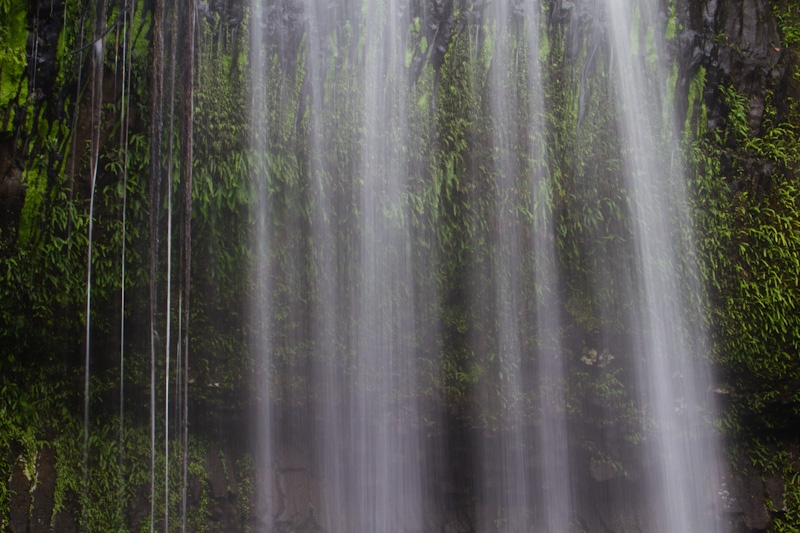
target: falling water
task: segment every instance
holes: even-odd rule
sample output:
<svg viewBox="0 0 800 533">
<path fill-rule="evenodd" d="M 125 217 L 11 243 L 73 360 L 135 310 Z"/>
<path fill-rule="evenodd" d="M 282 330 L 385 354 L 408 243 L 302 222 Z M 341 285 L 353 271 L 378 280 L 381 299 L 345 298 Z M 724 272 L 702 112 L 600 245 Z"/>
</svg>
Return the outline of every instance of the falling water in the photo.
<svg viewBox="0 0 800 533">
<path fill-rule="evenodd" d="M 344 351 L 340 348 L 343 337 L 339 332 L 346 331 L 347 325 L 344 301 L 346 296 L 341 287 L 337 287 L 338 258 L 345 254 L 340 252 L 334 229 L 334 219 L 337 213 L 331 200 L 333 175 L 325 167 L 325 155 L 333 151 L 329 140 L 333 135 L 330 126 L 323 122 L 322 115 L 326 106 L 334 106 L 333 95 L 325 95 L 326 76 L 331 58 L 324 56 L 325 45 L 336 32 L 336 23 L 340 22 L 341 14 L 330 2 L 319 0 L 310 3 L 307 9 L 308 23 L 307 39 L 310 85 L 310 97 L 313 111 L 311 118 L 310 179 L 315 201 L 311 228 L 314 243 L 313 256 L 315 271 L 314 285 L 318 296 L 315 303 L 312 333 L 315 350 L 315 360 L 313 380 L 317 394 L 316 404 L 318 425 L 313 430 L 315 442 L 320 443 L 316 451 L 315 461 L 321 473 L 322 496 L 326 504 L 320 509 L 322 522 L 328 525 L 332 531 L 345 531 L 350 527 L 348 507 L 351 491 L 347 469 L 349 443 L 348 428 L 347 380 L 341 362 Z"/>
<path fill-rule="evenodd" d="M 265 3 L 260 0 L 251 0 L 250 61 L 253 94 L 250 104 L 251 135 L 250 144 L 252 152 L 253 180 L 252 193 L 254 200 L 253 214 L 254 232 L 252 275 L 254 286 L 249 314 L 254 337 L 250 342 L 251 356 L 254 362 L 254 388 L 256 395 L 254 446 L 256 493 L 253 512 L 258 529 L 269 529 L 272 523 L 273 453 L 272 428 L 273 418 L 270 406 L 271 387 L 269 374 L 271 341 L 271 310 L 270 301 L 272 273 L 270 254 L 271 235 L 269 231 L 270 205 L 268 194 L 268 163 L 269 131 L 267 117 L 267 76 L 270 52 L 266 37 L 267 21 Z"/>
<path fill-rule="evenodd" d="M 559 337 L 560 326 L 549 170 L 546 162 L 542 70 L 540 64 L 540 6 L 536 1 L 514 2 L 507 0 L 492 3 L 485 31 L 493 43 L 489 80 L 492 121 L 492 143 L 496 154 L 495 235 L 491 266 L 495 286 L 494 301 L 483 307 L 494 309 L 480 319 L 484 323 L 497 320 L 497 342 L 490 345 L 499 361 L 497 392 L 506 419 L 494 436 L 482 441 L 479 470 L 485 471 L 482 489 L 488 515 L 504 531 L 527 531 L 533 523 L 548 531 L 568 531 L 571 510 L 564 388 L 565 373 Z M 531 413 L 529 398 L 531 382 L 538 383 L 538 399 Z M 500 457 L 499 480 L 485 469 Z M 535 347 L 526 346 L 527 336 L 534 336 Z M 489 390 L 483 393 L 489 397 L 495 393 Z"/>
<path fill-rule="evenodd" d="M 364 138 L 359 170 L 361 177 L 357 201 L 359 209 L 356 276 L 351 313 L 353 363 L 351 397 L 352 408 L 350 425 L 355 491 L 353 527 L 362 531 L 419 530 L 422 505 L 420 445 L 414 423 L 419 418 L 415 393 L 413 296 L 408 216 L 404 201 L 406 178 L 403 149 L 407 128 L 404 99 L 408 81 L 404 66 L 405 52 L 404 38 L 409 23 L 406 4 L 398 0 L 365 3 L 364 32 L 365 36 L 363 85 L 364 99 L 363 118 Z"/>
<path fill-rule="evenodd" d="M 527 469 L 526 459 L 531 453 L 530 431 L 526 425 L 524 403 L 523 319 L 524 302 L 521 294 L 524 274 L 522 259 L 522 245 L 516 210 L 517 205 L 516 183 L 521 180 L 521 170 L 514 146 L 517 133 L 515 120 L 517 87 L 514 69 L 514 48 L 515 21 L 511 17 L 510 1 L 493 2 L 489 20 L 484 27 L 488 39 L 494 39 L 494 52 L 490 67 L 491 114 L 493 119 L 492 140 L 497 156 L 495 172 L 496 186 L 494 215 L 497 232 L 493 239 L 494 247 L 489 252 L 492 258 L 490 265 L 494 292 L 486 295 L 488 301 L 477 303 L 483 311 L 479 323 L 487 324 L 496 323 L 496 341 L 487 338 L 483 340 L 496 370 L 498 381 L 488 380 L 483 384 L 488 405 L 498 405 L 503 418 L 494 434 L 481 443 L 478 470 L 482 471 L 481 494 L 487 508 L 485 522 L 495 522 L 505 531 L 523 531 L 532 519 L 533 483 Z M 494 464 L 493 458 L 499 458 L 499 464 Z"/>
<path fill-rule="evenodd" d="M 698 362 L 704 338 L 683 287 L 693 288 L 691 269 L 682 263 L 692 245 L 674 225 L 685 207 L 684 186 L 674 147 L 673 121 L 657 88 L 660 45 L 652 6 L 625 0 L 598 0 L 598 11 L 610 51 L 606 59 L 618 93 L 618 117 L 635 260 L 622 275 L 631 280 L 617 305 L 626 312 L 624 334 L 602 330 L 596 337 L 625 336 L 630 353 L 631 391 L 639 392 L 645 446 L 636 448 L 646 471 L 644 481 L 583 487 L 589 464 L 579 446 L 593 447 L 592 438 L 572 431 L 576 416 L 567 405 L 579 403 L 574 368 L 579 342 L 564 332 L 575 331 L 565 312 L 566 277 L 561 270 L 557 224 L 557 165 L 548 158 L 553 149 L 545 91 L 549 73 L 543 49 L 546 5 L 536 0 L 500 0 L 463 7 L 457 30 L 475 52 L 468 70 L 474 86 L 476 115 L 488 111 L 488 125 L 474 126 L 472 141 L 486 139 L 489 163 L 467 179 L 485 180 L 467 195 L 489 220 L 485 235 L 470 235 L 468 258 L 458 267 L 471 274 L 466 325 L 458 334 L 481 371 L 467 393 L 470 442 L 458 444 L 476 459 L 469 473 L 444 480 L 452 457 L 432 457 L 430 439 L 425 439 L 422 403 L 436 394 L 420 392 L 420 354 L 443 349 L 433 326 L 419 324 L 424 309 L 441 307 L 435 294 L 419 294 L 418 246 L 409 208 L 411 112 L 436 113 L 413 99 L 416 80 L 410 77 L 409 38 L 415 4 L 401 0 L 338 2 L 311 0 L 295 5 L 251 0 L 251 166 L 253 170 L 254 242 L 251 351 L 257 368 L 257 526 L 267 529 L 282 511 L 273 508 L 286 443 L 308 442 L 308 463 L 318 489 L 313 517 L 324 531 L 426 531 L 433 501 L 445 501 L 442 486 L 453 479 L 463 480 L 477 516 L 478 530 L 568 532 L 607 490 L 625 498 L 641 485 L 653 531 L 715 531 L 722 529 L 707 510 L 714 477 L 712 440 L 704 431 L 707 373 Z M 273 18 L 302 21 L 302 39 L 270 30 Z M 296 150 L 299 177 L 280 176 L 282 151 Z M 589 265 L 595 291 L 607 290 L 609 272 Z M 613 270 L 627 259 L 602 257 Z M 274 132 L 289 123 L 281 112 L 295 119 L 290 132 Z M 437 419 L 434 430 L 454 439 Z M 275 147 L 270 140 L 280 135 L 287 146 Z M 308 406 L 299 418 L 293 407 Z M 603 55 L 600 44 L 589 55 Z"/>
<path fill-rule="evenodd" d="M 630 197 L 635 256 L 637 260 L 633 300 L 628 319 L 635 337 L 633 341 L 642 404 L 656 423 L 654 434 L 646 444 L 648 461 L 657 467 L 647 478 L 648 496 L 655 518 L 653 527 L 660 531 L 712 532 L 722 529 L 709 500 L 718 477 L 715 471 L 716 451 L 701 418 L 709 407 L 708 372 L 699 359 L 705 335 L 701 330 L 699 310 L 691 306 L 691 295 L 697 288 L 691 265 L 681 263 L 690 256 L 691 242 L 678 232 L 676 222 L 688 220 L 683 173 L 672 152 L 664 156 L 663 151 L 674 139 L 676 130 L 669 102 L 662 100 L 666 89 L 657 82 L 667 79 L 657 67 L 662 48 L 654 1 L 606 0 L 607 16 L 617 86 L 618 122 L 622 133 L 624 174 Z"/>
<path fill-rule="evenodd" d="M 534 0 L 527 0 L 522 4 L 526 17 L 524 38 L 527 49 L 528 137 L 530 144 L 531 215 L 533 219 L 532 237 L 535 292 L 534 334 L 537 341 L 535 352 L 537 364 L 541 423 L 536 440 L 539 446 L 540 489 L 542 494 L 539 508 L 543 517 L 541 521 L 547 531 L 568 531 L 572 510 L 565 388 L 566 375 L 565 358 L 561 340 L 561 324 L 559 299 L 559 280 L 553 208 L 553 193 L 545 143 L 546 134 L 543 73 L 541 62 L 541 39 L 540 4 Z"/>
</svg>

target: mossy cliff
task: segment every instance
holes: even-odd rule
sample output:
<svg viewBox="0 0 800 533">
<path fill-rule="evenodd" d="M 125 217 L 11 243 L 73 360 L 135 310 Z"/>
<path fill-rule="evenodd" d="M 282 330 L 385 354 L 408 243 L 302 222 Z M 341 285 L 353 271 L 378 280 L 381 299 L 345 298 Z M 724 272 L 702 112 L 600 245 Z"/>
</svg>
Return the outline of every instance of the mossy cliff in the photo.
<svg viewBox="0 0 800 533">
<path fill-rule="evenodd" d="M 138 530 L 150 524 L 150 401 L 150 213 L 159 213 L 158 291 L 164 297 L 167 284 L 167 167 L 179 168 L 180 69 L 190 54 L 194 63 L 194 167 L 191 234 L 174 217 L 173 242 L 191 237 L 188 506 L 189 528 L 198 531 L 325 531 L 307 431 L 321 398 L 305 371 L 311 364 L 339 366 L 337 359 L 317 361 L 312 330 L 321 287 L 330 285 L 346 303 L 352 284 L 343 265 L 324 265 L 325 247 L 310 237 L 319 226 L 320 189 L 331 211 L 330 242 L 343 251 L 355 246 L 353 199 L 361 130 L 359 70 L 364 57 L 363 20 L 333 20 L 320 56 L 309 54 L 308 18 L 300 1 L 268 2 L 258 27 L 267 31 L 265 83 L 267 139 L 254 139 L 250 7 L 240 0 L 200 2 L 194 54 L 179 49 L 177 70 L 166 67 L 164 109 L 169 109 L 171 73 L 175 72 L 175 130 L 164 112 L 162 199 L 151 206 L 150 167 L 153 1 L 113 3 L 101 28 L 98 2 L 0 0 L 0 452 L 0 529 L 12 531 Z M 498 233 L 496 210 L 507 209 L 525 236 L 540 230 L 546 205 L 555 216 L 567 372 L 567 417 L 579 486 L 635 485 L 648 468 L 632 459 L 649 423 L 632 398 L 622 305 L 629 235 L 608 45 L 596 1 L 553 0 L 542 3 L 539 50 L 515 49 L 519 55 L 538 54 L 543 64 L 543 138 L 512 132 L 520 146 L 541 146 L 554 186 L 534 193 L 520 185 L 507 206 L 490 201 L 497 183 L 487 82 L 496 45 L 483 2 L 464 0 L 411 1 L 405 58 L 411 84 L 404 88 L 408 226 L 414 245 L 414 293 L 437 294 L 433 305 L 415 310 L 421 399 L 428 438 L 442 441 L 450 497 L 432 513 L 428 523 L 447 531 L 491 530 L 491 524 L 476 524 L 467 441 L 474 432 L 501 431 L 502 398 L 489 393 L 504 374 L 503 361 L 474 339 L 491 339 L 496 332 L 473 303 L 495 289 L 487 272 Z M 663 0 L 657 27 L 640 29 L 635 39 L 646 64 L 659 65 L 669 74 L 660 86 L 678 116 L 680 153 L 659 156 L 681 158 L 689 178 L 693 229 L 702 287 L 694 302 L 712 336 L 707 353 L 717 375 L 718 417 L 713 421 L 726 449 L 724 510 L 733 531 L 800 531 L 800 92 L 800 3 L 796 0 Z M 282 430 L 266 504 L 254 475 L 252 418 L 264 401 L 276 406 L 274 425 Z M 178 373 L 170 371 L 169 520 L 177 528 L 181 494 Z M 83 472 L 85 330 L 90 198 L 93 194 L 89 461 Z M 155 520 L 164 518 L 165 363 L 155 364 L 158 383 Z M 158 303 L 158 354 L 166 348 L 166 322 L 179 331 L 180 259 L 172 255 L 172 315 Z M 579 525 L 586 530 L 632 531 L 640 517 L 609 515 L 601 502 Z M 260 296 L 252 243 L 261 230 L 269 236 L 270 296 Z M 248 317 L 270 308 L 272 357 L 267 365 L 250 355 L 261 329 Z M 526 101 L 525 71 L 508 76 L 520 101 Z M 349 332 L 338 324 L 329 333 L 346 356 Z M 273 208 L 265 220 L 252 215 L 263 191 Z M 101 92 L 92 65 L 103 35 Z M 258 398 L 259 379 L 271 379 L 271 398 Z M 655 31 L 667 39 L 662 58 L 651 45 Z M 176 178 L 173 210 L 179 213 L 184 201 Z M 167 19 L 167 50 L 176 24 Z M 539 164 L 519 155 L 520 169 Z M 124 377 L 120 376 L 120 346 L 124 349 Z M 122 324 L 123 243 L 125 304 Z M 532 120 L 526 107 L 515 120 Z"/>
</svg>

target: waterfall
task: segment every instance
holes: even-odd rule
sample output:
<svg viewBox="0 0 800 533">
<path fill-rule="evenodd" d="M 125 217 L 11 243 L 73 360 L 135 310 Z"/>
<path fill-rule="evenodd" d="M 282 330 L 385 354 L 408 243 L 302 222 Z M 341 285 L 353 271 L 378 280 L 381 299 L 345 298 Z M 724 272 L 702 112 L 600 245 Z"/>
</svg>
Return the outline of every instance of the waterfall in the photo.
<svg viewBox="0 0 800 533">
<path fill-rule="evenodd" d="M 321 444 L 316 451 L 315 461 L 321 472 L 322 495 L 326 502 L 321 519 L 333 530 L 345 530 L 349 529 L 348 496 L 353 491 L 348 487 L 347 456 L 349 447 L 346 426 L 348 418 L 348 405 L 345 399 L 347 383 L 343 366 L 336 363 L 345 353 L 340 347 L 346 325 L 342 318 L 346 312 L 345 296 L 333 281 L 338 277 L 338 260 L 342 254 L 335 235 L 334 218 L 336 211 L 331 200 L 332 178 L 325 165 L 325 154 L 331 150 L 331 143 L 327 141 L 333 133 L 321 118 L 326 105 L 335 106 L 334 101 L 326 100 L 325 89 L 328 58 L 323 56 L 324 44 L 336 33 L 337 12 L 325 1 L 314 1 L 308 8 L 308 49 L 310 88 L 310 96 L 313 112 L 311 119 L 310 176 L 313 193 L 316 200 L 311 229 L 314 240 L 313 258 L 316 276 L 313 283 L 319 295 L 315 303 L 312 335 L 315 348 L 314 384 L 318 394 L 315 404 L 319 423 L 312 433 L 315 441 Z"/>
<path fill-rule="evenodd" d="M 420 441 L 414 423 L 419 417 L 416 400 L 412 270 L 407 208 L 405 204 L 406 175 L 404 150 L 407 128 L 404 96 L 408 81 L 405 60 L 404 36 L 409 23 L 407 11 L 409 6 L 397 0 L 367 2 L 364 7 L 363 110 L 363 142 L 358 167 L 360 181 L 354 201 L 358 207 L 358 219 L 351 266 L 355 267 L 350 314 L 352 365 L 350 395 L 350 432 L 355 501 L 351 504 L 354 515 L 351 525 L 359 531 L 381 531 L 396 528 L 419 529 L 422 505 Z"/>
<path fill-rule="evenodd" d="M 594 15 L 581 49 L 565 29 L 553 30 L 554 6 L 535 0 L 512 0 L 459 4 L 394 0 L 276 2 L 250 1 L 250 156 L 253 239 L 248 339 L 254 366 L 256 491 L 255 522 L 261 529 L 299 517 L 323 531 L 428 531 L 454 521 L 452 507 L 470 507 L 469 530 L 562 532 L 599 527 L 622 531 L 634 519 L 648 531 L 723 531 L 714 503 L 718 454 L 708 422 L 714 416 L 701 315 L 685 180 L 662 63 L 665 54 L 655 3 L 614 0 L 587 2 Z M 600 140 L 590 136 L 605 112 L 614 122 Z M 457 85 L 468 94 L 455 106 L 442 95 Z M 550 39 L 562 39 L 563 57 L 551 52 Z M 455 115 L 460 122 L 449 131 L 439 122 Z M 580 210 L 599 205 L 596 220 Z M 296 494 L 308 483 L 308 503 Z M 596 222 L 608 210 L 615 221 Z"/>
<path fill-rule="evenodd" d="M 693 244 L 681 224 L 688 220 L 684 174 L 678 159 L 673 157 L 676 129 L 670 102 L 664 99 L 666 88 L 658 83 L 668 78 L 659 69 L 659 57 L 663 50 L 654 1 L 607 0 L 605 4 L 617 92 L 618 123 L 622 136 L 623 168 L 625 183 L 630 195 L 634 255 L 636 262 L 628 320 L 633 336 L 634 360 L 642 404 L 656 425 L 646 444 L 647 462 L 656 466 L 647 481 L 647 496 L 655 514 L 654 531 L 718 531 L 722 528 L 709 500 L 718 481 L 716 452 L 711 433 L 703 426 L 710 404 L 709 371 L 701 358 L 706 347 L 700 309 L 691 306 L 692 293 L 699 291 L 695 266 L 690 263 Z"/>
<path fill-rule="evenodd" d="M 482 384 L 481 396 L 487 400 L 485 405 L 476 402 L 479 409 L 496 405 L 501 416 L 499 424 L 480 446 L 478 470 L 483 471 L 480 492 L 486 504 L 488 514 L 482 522 L 501 524 L 501 530 L 513 531 L 524 530 L 526 525 L 532 522 L 533 483 L 527 467 L 532 454 L 531 433 L 525 415 L 525 356 L 523 349 L 524 306 L 525 302 L 521 296 L 524 276 L 522 242 L 517 210 L 519 198 L 516 187 L 521 171 L 514 144 L 519 131 L 515 122 L 517 86 L 514 74 L 515 52 L 515 21 L 511 17 L 509 2 L 493 2 L 489 19 L 484 25 L 486 40 L 495 44 L 488 75 L 491 95 L 490 108 L 493 124 L 491 142 L 496 154 L 493 171 L 496 187 L 493 216 L 496 232 L 489 236 L 489 277 L 495 288 L 485 296 L 485 301 L 476 301 L 481 324 L 496 323 L 496 331 L 487 328 L 476 341 L 488 351 L 487 365 L 493 370 Z"/>
<path fill-rule="evenodd" d="M 494 218 L 497 229 L 493 246 L 489 248 L 494 289 L 487 302 L 475 302 L 480 309 L 477 321 L 485 324 L 497 321 L 496 341 L 486 338 L 476 341 L 494 352 L 489 365 L 496 356 L 499 380 L 486 380 L 482 394 L 491 405 L 493 395 L 503 407 L 503 421 L 480 445 L 478 471 L 484 472 L 480 490 L 488 512 L 485 521 L 497 523 L 502 531 L 524 531 L 534 524 L 546 531 L 568 531 L 572 509 L 571 504 L 566 416 L 564 355 L 561 350 L 557 267 L 550 178 L 545 147 L 545 114 L 540 49 L 540 4 L 532 1 L 519 3 L 506 1 L 493 2 L 483 29 L 493 51 L 488 76 L 492 130 L 491 145 L 496 155 L 493 172 L 496 183 Z M 537 383 L 537 391 L 531 391 L 531 383 Z"/>
<path fill-rule="evenodd" d="M 269 371 L 272 346 L 271 315 L 271 293 L 273 289 L 270 247 L 272 243 L 269 225 L 271 206 L 269 195 L 269 125 L 267 119 L 267 74 L 269 66 L 269 44 L 266 38 L 267 12 L 263 1 L 251 0 L 250 56 L 252 93 L 249 109 L 251 125 L 250 151 L 254 177 L 251 192 L 253 197 L 254 255 L 251 266 L 253 285 L 249 314 L 253 336 L 249 344 L 254 367 L 253 386 L 256 396 L 254 432 L 254 447 L 256 498 L 253 507 L 254 520 L 260 530 L 271 527 L 273 516 L 273 485 L 275 477 L 273 469 L 273 418 L 270 404 L 272 390 Z"/>
<path fill-rule="evenodd" d="M 541 424 L 537 437 L 539 449 L 540 484 L 543 495 L 539 508 L 544 516 L 542 521 L 547 531 L 568 531 L 573 512 L 570 479 L 569 449 L 566 416 L 566 358 L 561 339 L 562 329 L 561 311 L 559 302 L 560 290 L 554 214 L 553 185 L 546 152 L 546 109 L 543 94 L 544 89 L 542 61 L 541 6 L 535 0 L 526 0 L 523 5 L 526 18 L 524 23 L 527 64 L 528 113 L 527 122 L 531 161 L 530 176 L 532 236 L 535 295 L 534 332 L 537 342 L 534 354 L 537 362 Z"/>
</svg>

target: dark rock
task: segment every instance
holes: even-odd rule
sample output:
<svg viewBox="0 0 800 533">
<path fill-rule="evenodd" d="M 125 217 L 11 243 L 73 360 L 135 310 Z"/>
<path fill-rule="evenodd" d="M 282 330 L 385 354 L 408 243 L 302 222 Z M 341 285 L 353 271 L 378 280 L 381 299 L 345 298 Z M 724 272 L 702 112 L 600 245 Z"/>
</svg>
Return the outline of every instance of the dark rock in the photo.
<svg viewBox="0 0 800 533">
<path fill-rule="evenodd" d="M 232 460 L 228 451 L 223 451 L 217 447 L 213 447 L 206 455 L 205 459 L 209 485 L 211 490 L 212 501 L 209 510 L 209 523 L 214 524 L 214 528 L 226 531 L 237 531 L 241 528 L 236 503 L 236 496 L 239 492 L 234 473 Z"/>
<path fill-rule="evenodd" d="M 134 498 L 129 499 L 127 513 L 127 523 L 137 527 L 140 522 L 149 516 L 150 511 L 149 496 L 149 486 L 143 485 L 136 490 Z"/>
<path fill-rule="evenodd" d="M 305 470 L 309 464 L 309 458 L 296 447 L 285 446 L 279 456 L 278 465 L 279 463 L 281 471 L 298 470 Z"/>
<path fill-rule="evenodd" d="M 206 455 L 205 460 L 209 483 L 211 490 L 211 496 L 216 499 L 220 499 L 227 498 L 228 494 L 228 482 L 224 471 L 222 462 L 220 460 L 218 448 L 212 448 Z"/>
<path fill-rule="evenodd" d="M 284 522 L 296 524 L 304 524 L 311 518 L 311 514 L 309 478 L 308 473 L 304 471 L 287 471 L 279 474 L 278 479 L 278 485 L 282 502 L 281 511 L 277 519 L 280 522 Z"/>
<path fill-rule="evenodd" d="M 57 513 L 53 520 L 53 531 L 56 531 L 60 533 L 75 533 L 78 531 L 77 524 L 74 517 L 68 511 L 62 511 Z"/>
<path fill-rule="evenodd" d="M 12 475 L 8 486 L 11 493 L 9 529 L 9 533 L 27 533 L 29 514 L 31 506 L 31 496 L 30 492 L 31 482 L 22 462 L 18 461 L 14 466 Z"/>
<path fill-rule="evenodd" d="M 592 478 L 596 481 L 600 482 L 610 480 L 617 476 L 617 473 L 612 465 L 606 462 L 601 462 L 591 459 L 589 468 Z"/>
<path fill-rule="evenodd" d="M 439 69 L 442 64 L 450 42 L 455 21 L 453 10 L 453 0 L 442 1 L 428 4 L 425 10 L 425 22 L 428 22 L 422 27 L 427 28 L 427 33 L 426 37 L 429 43 L 433 44 L 431 55 L 429 60 L 435 69 Z"/>
<path fill-rule="evenodd" d="M 766 478 L 765 486 L 768 498 L 771 505 L 771 510 L 781 512 L 786 510 L 785 495 L 785 485 L 782 477 L 778 474 L 773 474 Z"/>
<path fill-rule="evenodd" d="M 25 198 L 25 187 L 22 186 L 23 170 L 19 161 L 14 158 L 14 140 L 13 136 L 2 135 L 0 139 L 0 229 L 3 235 L 13 236 L 16 228 Z"/>
<path fill-rule="evenodd" d="M 226 463 L 226 468 L 228 484 L 228 488 L 230 495 L 236 497 L 239 493 L 239 489 L 238 484 L 236 480 L 236 476 L 233 462 L 230 453 L 226 450 L 224 454 L 224 459 Z"/>
<path fill-rule="evenodd" d="M 754 472 L 741 473 L 730 470 L 723 477 L 720 492 L 723 512 L 732 515 L 749 530 L 763 531 L 769 525 L 770 517 L 766 504 L 766 497 L 760 475 Z"/>
<path fill-rule="evenodd" d="M 55 458 L 52 450 L 48 448 L 44 448 L 38 453 L 37 470 L 37 484 L 34 490 L 33 497 L 33 506 L 30 523 L 30 533 L 49 533 L 51 530 L 51 521 L 54 504 L 54 498 L 56 481 Z"/>
<path fill-rule="evenodd" d="M 700 64 L 707 69 L 707 87 L 712 91 L 720 85 L 733 85 L 739 91 L 750 96 L 749 122 L 752 128 L 756 129 L 761 125 L 765 107 L 766 92 L 776 78 L 782 78 L 785 71 L 785 64 L 775 21 L 770 3 L 763 0 L 746 0 L 742 2 L 719 2 L 715 0 L 706 0 L 700 13 L 695 2 L 689 2 L 692 6 L 684 5 L 681 17 L 692 32 L 693 38 L 690 45 L 686 42 L 681 45 L 692 47 L 681 55 L 691 60 L 681 67 L 692 73 Z M 709 119 L 715 123 L 727 113 L 721 98 L 711 98 L 707 99 Z"/>
</svg>

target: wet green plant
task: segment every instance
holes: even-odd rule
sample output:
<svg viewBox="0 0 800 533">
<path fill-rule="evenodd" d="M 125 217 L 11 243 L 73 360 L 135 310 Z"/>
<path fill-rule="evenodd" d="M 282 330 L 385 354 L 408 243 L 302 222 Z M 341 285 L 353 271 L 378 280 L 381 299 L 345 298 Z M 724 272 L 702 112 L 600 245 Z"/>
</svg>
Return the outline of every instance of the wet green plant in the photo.
<svg viewBox="0 0 800 533">
<path fill-rule="evenodd" d="M 783 102 L 783 112 L 779 113 L 771 89 L 767 93 L 767 103 L 762 127 L 757 134 L 750 129 L 748 99 L 730 86 L 720 89 L 729 109 L 726 124 L 702 137 L 690 151 L 698 172 L 696 187 L 697 214 L 700 226 L 700 244 L 704 262 L 703 274 L 711 300 L 711 311 L 707 319 L 714 328 L 716 357 L 725 370 L 728 381 L 737 394 L 722 419 L 723 426 L 736 435 L 749 416 L 756 415 L 766 431 L 777 430 L 789 422 L 787 417 L 800 415 L 800 399 L 796 385 L 800 380 L 800 364 L 796 358 L 800 345 L 800 319 L 796 307 L 800 292 L 797 275 L 800 265 L 800 188 L 792 176 L 799 161 L 796 129 L 798 109 L 794 101 Z"/>
<path fill-rule="evenodd" d="M 785 46 L 795 46 L 800 44 L 800 4 L 795 0 L 771 1 L 772 9 L 781 31 L 782 44 Z"/>
<path fill-rule="evenodd" d="M 771 533 L 788 533 L 796 531 L 800 528 L 800 470 L 796 466 L 792 467 L 790 463 L 786 462 L 780 467 L 785 489 L 783 495 L 783 504 L 781 508 L 772 508 L 773 518 L 768 530 Z"/>
</svg>

